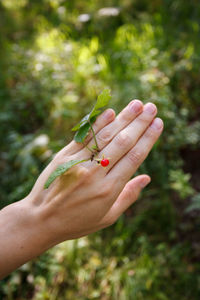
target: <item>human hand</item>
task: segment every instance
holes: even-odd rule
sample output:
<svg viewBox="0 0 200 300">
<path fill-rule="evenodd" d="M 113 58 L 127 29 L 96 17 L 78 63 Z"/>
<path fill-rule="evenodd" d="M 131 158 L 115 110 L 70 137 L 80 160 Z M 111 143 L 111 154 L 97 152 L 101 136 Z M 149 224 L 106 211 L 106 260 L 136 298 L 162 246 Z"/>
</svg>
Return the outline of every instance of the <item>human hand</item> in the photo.
<svg viewBox="0 0 200 300">
<path fill-rule="evenodd" d="M 136 100 L 130 102 L 128 106 L 123 109 L 116 118 L 113 110 L 109 109 L 99 116 L 93 126 L 100 150 L 99 159 L 104 155 L 111 161 L 105 169 L 94 161 L 88 161 L 73 167 L 53 182 L 48 189 L 44 189 L 44 185 L 52 172 L 60 165 L 71 160 L 80 160 L 91 157 L 91 152 L 84 146 L 73 141 L 56 154 L 54 158 L 41 174 L 35 184 L 30 194 L 22 200 L 7 206 L 0 211 L 0 239 L 3 245 L 0 249 L 0 279 L 21 265 L 46 251 L 51 247 L 63 241 L 80 237 L 89 234 L 114 223 L 117 219 L 138 197 L 140 192 L 150 181 L 150 177 L 146 175 L 141 175 L 129 180 L 144 160 L 161 133 L 163 128 L 163 121 L 155 117 L 157 112 L 156 106 L 150 103 L 143 106 L 142 101 Z M 86 144 L 90 148 L 95 144 L 91 133 L 86 140 Z"/>
<path fill-rule="evenodd" d="M 155 117 L 157 112 L 156 105 L 149 103 L 143 106 L 142 102 L 138 100 L 130 101 L 128 106 L 123 109 L 116 118 L 113 110 L 109 109 L 99 116 L 94 125 L 94 128 L 99 147 L 101 151 L 97 157 L 101 158 L 103 154 L 110 161 L 109 165 L 105 168 L 95 162 L 88 161 L 74 167 L 66 173 L 55 180 L 49 188 L 45 190 L 44 185 L 50 174 L 55 170 L 57 166 L 71 160 L 78 160 L 91 157 L 91 153 L 86 147 L 73 141 L 59 152 L 39 177 L 26 201 L 30 203 L 40 225 L 40 230 L 48 237 L 49 245 L 53 245 L 63 241 L 80 237 L 89 234 L 114 223 L 118 218 L 138 197 L 140 192 L 150 181 L 150 177 L 146 175 L 140 175 L 129 181 L 130 177 L 134 174 L 146 157 L 161 133 L 163 128 L 163 123 L 161 119 Z M 90 148 L 94 143 L 91 133 L 86 140 L 86 143 Z"/>
</svg>

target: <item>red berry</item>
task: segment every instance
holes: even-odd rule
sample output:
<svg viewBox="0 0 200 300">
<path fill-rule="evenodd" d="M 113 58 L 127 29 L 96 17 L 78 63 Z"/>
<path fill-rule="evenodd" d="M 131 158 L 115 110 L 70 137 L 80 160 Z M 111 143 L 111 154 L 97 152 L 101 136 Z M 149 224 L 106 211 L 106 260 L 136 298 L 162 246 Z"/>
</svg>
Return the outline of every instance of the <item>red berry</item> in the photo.
<svg viewBox="0 0 200 300">
<path fill-rule="evenodd" d="M 104 167 L 108 166 L 109 162 L 109 160 L 107 159 L 102 159 L 101 161 L 101 165 Z"/>
</svg>

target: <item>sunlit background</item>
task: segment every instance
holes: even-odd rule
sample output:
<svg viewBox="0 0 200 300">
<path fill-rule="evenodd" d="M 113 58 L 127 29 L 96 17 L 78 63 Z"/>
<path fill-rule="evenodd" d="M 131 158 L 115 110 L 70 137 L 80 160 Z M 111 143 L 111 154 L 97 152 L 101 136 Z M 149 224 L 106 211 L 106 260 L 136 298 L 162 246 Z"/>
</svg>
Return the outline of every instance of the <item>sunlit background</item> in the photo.
<svg viewBox="0 0 200 300">
<path fill-rule="evenodd" d="M 49 162 L 54 154 L 73 138 L 71 129 L 91 108 L 97 96 L 106 86 L 112 90 L 111 106 L 118 112 L 133 98 L 141 99 L 144 103 L 151 101 L 157 105 L 160 117 L 164 120 L 165 131 L 138 173 L 148 173 L 153 181 L 143 193 L 139 201 L 135 204 L 112 226 L 90 236 L 58 245 L 37 259 L 24 265 L 0 283 L 0 299 L 7 300 L 18 299 L 81 300 L 94 299 L 111 300 L 200 300 L 200 113 L 200 2 L 196 0 L 185 1 L 177 0 L 126 0 L 88 1 L 78 0 L 69 1 L 59 0 L 0 0 L 0 170 L 1 174 L 0 187 L 0 208 L 25 197 L 31 189 L 39 174 Z"/>
</svg>

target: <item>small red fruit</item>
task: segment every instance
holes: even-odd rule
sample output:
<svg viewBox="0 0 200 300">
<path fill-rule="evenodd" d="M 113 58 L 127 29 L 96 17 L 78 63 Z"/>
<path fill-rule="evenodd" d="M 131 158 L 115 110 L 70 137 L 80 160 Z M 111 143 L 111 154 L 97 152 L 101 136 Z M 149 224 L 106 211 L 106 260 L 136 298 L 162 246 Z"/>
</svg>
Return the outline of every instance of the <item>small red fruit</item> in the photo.
<svg viewBox="0 0 200 300">
<path fill-rule="evenodd" d="M 109 160 L 107 159 L 103 159 L 101 160 L 101 164 L 104 168 L 105 167 L 109 165 Z"/>
</svg>

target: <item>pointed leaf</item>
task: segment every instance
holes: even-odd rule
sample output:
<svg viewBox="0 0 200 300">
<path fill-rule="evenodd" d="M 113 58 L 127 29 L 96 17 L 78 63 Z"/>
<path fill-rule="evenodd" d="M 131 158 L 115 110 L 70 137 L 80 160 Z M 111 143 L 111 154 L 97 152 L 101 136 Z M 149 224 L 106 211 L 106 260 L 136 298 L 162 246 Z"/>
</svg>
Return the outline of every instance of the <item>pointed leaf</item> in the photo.
<svg viewBox="0 0 200 300">
<path fill-rule="evenodd" d="M 69 161 L 63 164 L 58 166 L 50 175 L 47 180 L 44 186 L 45 189 L 47 189 L 56 178 L 63 174 L 67 171 L 72 167 L 76 165 L 85 161 L 87 160 L 72 160 L 70 161 Z"/>
<path fill-rule="evenodd" d="M 92 124 L 95 120 L 97 116 L 101 113 L 101 109 L 107 105 L 111 97 L 110 90 L 108 89 L 104 89 L 99 95 L 97 99 L 97 101 L 91 112 L 84 117 L 82 119 L 79 123 L 72 128 L 72 131 L 76 131 L 78 130 L 86 124 L 90 122 Z"/>
<path fill-rule="evenodd" d="M 97 101 L 93 109 L 90 114 L 90 119 L 94 116 L 95 116 L 101 113 L 101 112 L 100 108 L 101 109 L 106 106 L 109 102 L 110 98 L 111 98 L 110 89 L 104 89 L 99 95 L 97 99 Z"/>
<path fill-rule="evenodd" d="M 80 128 L 77 132 L 74 137 L 74 140 L 79 143 L 83 143 L 85 139 L 89 132 L 90 126 L 89 122 L 88 124 L 87 122 L 85 125 L 80 127 Z"/>
<path fill-rule="evenodd" d="M 81 129 L 79 128 L 83 126 L 88 122 L 90 115 L 91 114 L 87 114 L 87 115 L 83 117 L 79 123 L 72 128 L 72 131 L 77 131 L 79 129 Z"/>
</svg>

